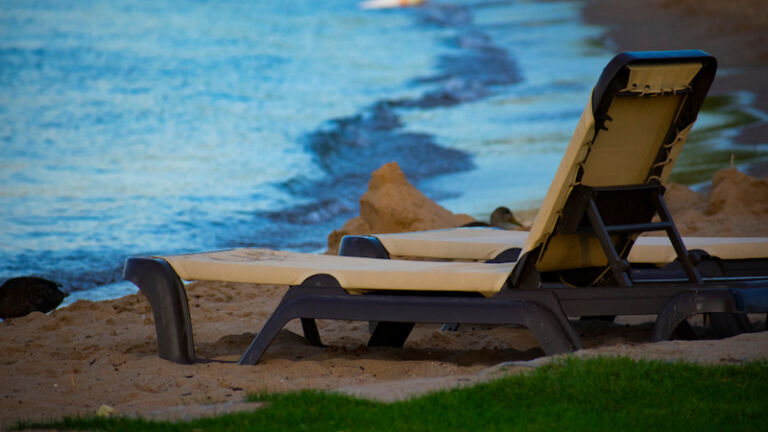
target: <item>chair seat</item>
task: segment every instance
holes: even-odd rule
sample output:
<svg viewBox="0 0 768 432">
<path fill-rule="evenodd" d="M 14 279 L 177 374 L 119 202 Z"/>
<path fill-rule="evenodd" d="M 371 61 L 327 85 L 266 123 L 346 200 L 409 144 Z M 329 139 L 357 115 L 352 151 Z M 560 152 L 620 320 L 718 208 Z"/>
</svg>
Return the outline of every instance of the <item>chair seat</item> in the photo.
<svg viewBox="0 0 768 432">
<path fill-rule="evenodd" d="M 345 290 L 352 292 L 362 292 L 369 290 L 476 292 L 488 296 L 500 291 L 516 263 L 487 264 L 476 262 L 448 262 L 389 260 L 287 252 L 264 249 L 244 248 L 205 253 L 163 256 L 159 257 L 169 263 L 182 280 L 213 280 L 233 282 L 268 284 L 299 285 L 313 275 L 326 274 L 334 277 Z"/>
<path fill-rule="evenodd" d="M 404 233 L 374 235 L 392 256 L 409 256 L 431 258 L 443 258 L 477 260 L 491 259 L 507 249 L 524 247 L 529 232 L 486 228 L 457 228 Z M 704 250 L 712 256 L 724 259 L 745 259 L 768 258 L 768 238 L 762 237 L 684 237 L 683 241 L 688 249 Z M 640 263 L 665 264 L 675 260 L 676 254 L 667 236 L 641 236 L 636 240 L 628 258 L 630 262 Z"/>
</svg>

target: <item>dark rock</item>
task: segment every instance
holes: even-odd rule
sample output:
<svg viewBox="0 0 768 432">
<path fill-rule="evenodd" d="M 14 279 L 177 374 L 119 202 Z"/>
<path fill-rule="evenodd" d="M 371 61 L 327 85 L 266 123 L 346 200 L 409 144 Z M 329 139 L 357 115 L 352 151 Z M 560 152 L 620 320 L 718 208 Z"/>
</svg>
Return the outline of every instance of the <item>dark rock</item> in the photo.
<svg viewBox="0 0 768 432">
<path fill-rule="evenodd" d="M 24 316 L 32 312 L 37 311 L 46 313 L 56 308 L 68 294 L 59 290 L 60 285 L 55 282 L 46 279 L 35 277 L 18 277 L 7 280 L 0 287 L 0 318 L 4 319 Z"/>
</svg>

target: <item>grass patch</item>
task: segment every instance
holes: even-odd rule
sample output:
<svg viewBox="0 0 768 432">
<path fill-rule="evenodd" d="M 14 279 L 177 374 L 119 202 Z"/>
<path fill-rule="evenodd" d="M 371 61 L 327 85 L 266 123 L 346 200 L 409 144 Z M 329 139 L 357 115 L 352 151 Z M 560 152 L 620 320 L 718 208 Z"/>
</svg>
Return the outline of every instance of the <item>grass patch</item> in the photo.
<svg viewBox="0 0 768 432">
<path fill-rule="evenodd" d="M 68 419 L 56 423 L 19 424 L 26 428 L 105 430 L 198 430 L 353 431 L 374 431 L 411 430 L 415 431 L 494 430 L 622 430 L 764 430 L 764 411 L 768 403 L 768 362 L 708 367 L 682 363 L 599 358 L 585 360 L 573 359 L 541 367 L 527 374 L 512 376 L 473 387 L 440 392 L 403 402 L 386 404 L 315 391 L 251 395 L 250 400 L 267 402 L 266 406 L 253 412 L 232 414 L 180 423 L 151 422 L 121 418 L 102 419 L 96 418 Z"/>
</svg>

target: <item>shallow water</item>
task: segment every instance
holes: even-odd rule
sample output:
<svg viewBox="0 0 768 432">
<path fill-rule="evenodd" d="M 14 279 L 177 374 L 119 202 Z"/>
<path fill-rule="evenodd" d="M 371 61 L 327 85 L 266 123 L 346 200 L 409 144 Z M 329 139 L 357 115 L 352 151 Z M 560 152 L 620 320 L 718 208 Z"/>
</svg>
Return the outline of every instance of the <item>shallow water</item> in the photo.
<svg viewBox="0 0 768 432">
<path fill-rule="evenodd" d="M 0 280 L 29 273 L 61 281 L 68 291 L 90 290 L 91 297 L 110 296 L 110 288 L 93 289 L 118 280 L 123 260 L 130 255 L 207 250 L 240 246 L 258 246 L 307 251 L 323 250 L 327 234 L 357 213 L 357 202 L 373 169 L 395 159 L 414 183 L 449 209 L 484 218 L 499 204 L 515 209 L 533 209 L 542 198 L 598 75 L 614 53 L 600 42 L 604 29 L 580 23 L 578 2 L 494 1 L 433 1 L 425 8 L 387 11 L 362 11 L 350 0 L 276 2 L 103 2 L 5 1 L 0 16 Z M 705 133 L 694 135 L 676 170 L 683 181 L 697 183 L 730 161 L 730 153 L 739 152 L 738 163 L 768 158 L 764 149 L 734 149 L 730 139 L 739 126 L 751 121 L 749 93 L 732 97 L 699 118 Z"/>
</svg>

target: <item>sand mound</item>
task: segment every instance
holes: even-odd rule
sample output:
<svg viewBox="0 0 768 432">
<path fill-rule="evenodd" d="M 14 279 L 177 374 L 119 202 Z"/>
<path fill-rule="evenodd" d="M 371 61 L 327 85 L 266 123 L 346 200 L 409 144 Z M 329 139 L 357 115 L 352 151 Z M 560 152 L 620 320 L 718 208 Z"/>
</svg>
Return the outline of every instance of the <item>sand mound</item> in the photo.
<svg viewBox="0 0 768 432">
<path fill-rule="evenodd" d="M 455 227 L 474 221 L 470 215 L 453 213 L 428 198 L 408 181 L 396 162 L 391 162 L 384 165 L 373 173 L 367 190 L 360 200 L 360 216 L 351 219 L 338 230 L 333 231 L 328 238 L 328 252 L 335 254 L 338 250 L 339 243 L 344 235 L 355 235 L 377 233 L 391 233 Z"/>
<path fill-rule="evenodd" d="M 675 221 L 682 235 L 697 236 L 768 236 L 768 179 L 758 179 L 733 169 L 724 169 L 715 173 L 709 193 L 705 196 L 696 192 L 685 186 L 674 184 L 669 184 L 665 197 Z"/>
</svg>

